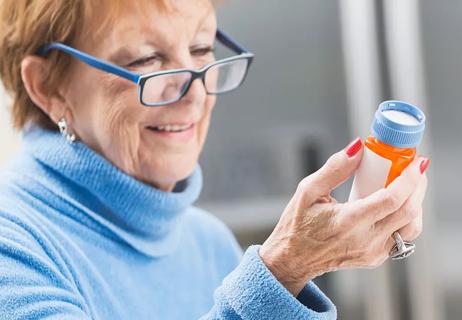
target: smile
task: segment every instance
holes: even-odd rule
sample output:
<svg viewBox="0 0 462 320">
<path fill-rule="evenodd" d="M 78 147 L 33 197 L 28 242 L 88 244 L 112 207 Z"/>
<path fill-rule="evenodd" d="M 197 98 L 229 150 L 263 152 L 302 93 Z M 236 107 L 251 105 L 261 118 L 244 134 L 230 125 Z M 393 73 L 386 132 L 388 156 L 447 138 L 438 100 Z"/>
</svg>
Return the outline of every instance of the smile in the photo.
<svg viewBox="0 0 462 320">
<path fill-rule="evenodd" d="M 181 125 L 169 124 L 161 126 L 149 126 L 148 129 L 161 132 L 180 132 L 185 131 L 191 128 L 191 127 L 195 124 L 191 123 L 186 125 Z"/>
<path fill-rule="evenodd" d="M 195 131 L 196 123 L 188 123 L 190 124 L 178 125 L 171 124 L 171 125 L 147 126 L 146 128 L 156 137 L 162 139 L 167 139 L 173 142 L 174 141 L 180 142 L 182 143 L 190 141 L 195 135 Z"/>
</svg>

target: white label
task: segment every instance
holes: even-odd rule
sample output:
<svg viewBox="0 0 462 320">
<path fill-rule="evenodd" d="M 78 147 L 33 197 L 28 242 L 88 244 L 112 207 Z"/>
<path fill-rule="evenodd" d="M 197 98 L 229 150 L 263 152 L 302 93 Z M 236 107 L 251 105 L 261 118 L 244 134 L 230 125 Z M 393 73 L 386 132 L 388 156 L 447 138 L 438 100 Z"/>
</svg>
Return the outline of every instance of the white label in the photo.
<svg viewBox="0 0 462 320">
<path fill-rule="evenodd" d="M 376 191 L 384 187 L 386 183 L 392 164 L 391 160 L 383 158 L 372 151 L 369 148 L 365 147 L 363 157 L 359 167 L 356 172 L 349 198 L 350 201 L 366 197 Z"/>
</svg>

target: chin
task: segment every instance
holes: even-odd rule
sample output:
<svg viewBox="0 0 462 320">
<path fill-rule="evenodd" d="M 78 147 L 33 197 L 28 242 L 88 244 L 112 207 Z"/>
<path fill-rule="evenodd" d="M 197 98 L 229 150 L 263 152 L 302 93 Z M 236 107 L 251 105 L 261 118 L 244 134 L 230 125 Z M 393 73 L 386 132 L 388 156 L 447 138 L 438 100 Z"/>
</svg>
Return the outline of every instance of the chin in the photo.
<svg viewBox="0 0 462 320">
<path fill-rule="evenodd" d="M 145 167 L 144 174 L 140 175 L 142 176 L 141 180 L 155 187 L 163 190 L 167 190 L 173 188 L 175 184 L 179 181 L 183 180 L 190 176 L 194 170 L 197 164 L 197 158 L 195 157 L 190 159 L 178 159 L 157 164 L 153 165 L 154 162 L 152 162 Z"/>
</svg>

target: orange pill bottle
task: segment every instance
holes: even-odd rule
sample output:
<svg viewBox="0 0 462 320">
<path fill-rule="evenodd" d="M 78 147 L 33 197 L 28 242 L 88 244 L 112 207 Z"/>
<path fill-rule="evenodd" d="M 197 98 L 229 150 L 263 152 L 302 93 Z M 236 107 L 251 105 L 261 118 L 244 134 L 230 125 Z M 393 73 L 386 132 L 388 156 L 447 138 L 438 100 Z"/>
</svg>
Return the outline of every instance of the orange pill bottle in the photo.
<svg viewBox="0 0 462 320">
<path fill-rule="evenodd" d="M 408 103 L 400 101 L 385 101 L 380 104 L 375 114 L 373 123 L 371 129 L 372 134 L 365 141 L 365 145 L 363 157 L 360 165 L 356 172 L 350 195 L 349 200 L 353 200 L 365 197 L 376 191 L 389 185 L 412 162 L 416 155 L 416 148 L 422 139 L 425 127 L 425 115 L 419 108 Z"/>
</svg>

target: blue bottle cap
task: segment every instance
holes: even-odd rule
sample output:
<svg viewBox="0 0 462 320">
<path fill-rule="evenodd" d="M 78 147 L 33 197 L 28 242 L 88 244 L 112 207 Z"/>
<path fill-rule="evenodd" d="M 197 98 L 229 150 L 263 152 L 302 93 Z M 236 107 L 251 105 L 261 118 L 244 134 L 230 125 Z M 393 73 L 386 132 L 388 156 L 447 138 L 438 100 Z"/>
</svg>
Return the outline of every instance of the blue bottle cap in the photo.
<svg viewBox="0 0 462 320">
<path fill-rule="evenodd" d="M 417 146 L 421 141 L 423 136 L 425 125 L 425 114 L 417 107 L 405 102 L 389 100 L 391 101 L 385 101 L 380 104 L 375 114 L 375 118 L 371 128 L 372 133 L 379 141 L 392 146 L 400 148 L 412 148 Z"/>
</svg>

